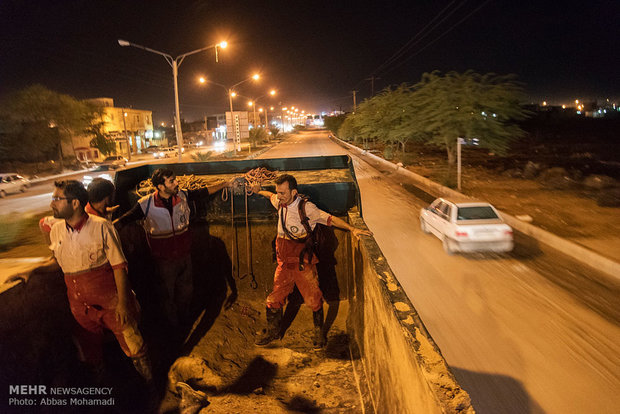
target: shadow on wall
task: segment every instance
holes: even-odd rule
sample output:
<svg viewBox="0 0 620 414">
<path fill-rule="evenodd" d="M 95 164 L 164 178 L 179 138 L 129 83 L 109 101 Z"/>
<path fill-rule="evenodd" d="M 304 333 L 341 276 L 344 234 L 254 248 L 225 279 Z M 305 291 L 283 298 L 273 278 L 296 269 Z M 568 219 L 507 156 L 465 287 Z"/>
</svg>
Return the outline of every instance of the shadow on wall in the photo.
<svg viewBox="0 0 620 414">
<path fill-rule="evenodd" d="M 194 318 L 200 317 L 200 321 L 186 342 L 185 347 L 186 351 L 192 349 L 211 327 L 220 313 L 222 306 L 228 306 L 236 300 L 238 295 L 237 288 L 231 269 L 231 260 L 227 252 L 224 241 L 209 234 L 209 224 L 203 221 L 193 223 L 192 232 L 192 263 L 194 271 L 194 297 L 192 309 Z M 228 288 L 231 293 L 227 296 Z"/>
<path fill-rule="evenodd" d="M 237 293 L 237 288 L 231 273 L 231 262 L 223 241 L 216 237 L 210 235 L 208 222 L 198 220 L 193 222 L 191 227 L 192 239 L 193 290 L 192 315 L 194 319 L 200 318 L 200 322 L 185 343 L 184 350 L 192 349 L 211 327 L 219 314 L 227 298 L 228 288 L 232 293 L 228 296 L 228 301 L 235 301 Z M 167 368 L 175 359 L 179 350 L 174 346 L 174 341 L 163 322 L 165 318 L 161 304 L 164 295 L 150 251 L 143 228 L 139 224 L 135 223 L 124 226 L 120 233 L 123 249 L 128 261 L 131 284 L 142 307 L 142 326 L 154 360 L 165 361 L 160 368 L 160 372 L 167 372 Z M 183 332 L 184 336 L 190 332 Z"/>
<path fill-rule="evenodd" d="M 544 410 L 531 398 L 519 380 L 503 375 L 489 374 L 472 371 L 454 367 L 450 367 L 452 371 L 460 384 L 469 394 L 477 414 L 493 414 L 497 413 L 510 414 L 543 414 Z"/>
</svg>

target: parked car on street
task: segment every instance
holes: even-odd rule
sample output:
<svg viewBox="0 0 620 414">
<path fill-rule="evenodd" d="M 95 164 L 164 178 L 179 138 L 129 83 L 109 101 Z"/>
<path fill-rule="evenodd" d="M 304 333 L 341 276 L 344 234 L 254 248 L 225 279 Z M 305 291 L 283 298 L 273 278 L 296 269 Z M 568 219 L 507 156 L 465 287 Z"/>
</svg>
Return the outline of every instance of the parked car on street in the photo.
<svg viewBox="0 0 620 414">
<path fill-rule="evenodd" d="M 442 241 L 444 249 L 447 253 L 484 251 L 501 252 L 508 252 L 512 250 L 514 245 L 512 228 L 503 222 L 499 213 L 491 204 L 484 202 L 460 201 L 452 201 L 445 198 L 438 198 L 427 207 L 423 208 L 420 213 L 420 223 L 423 233 L 432 233 Z"/>
<path fill-rule="evenodd" d="M 142 153 L 155 153 L 159 151 L 160 149 L 160 147 L 155 145 L 151 145 L 146 148 L 142 150 Z"/>
<path fill-rule="evenodd" d="M 161 148 L 161 149 L 153 154 L 155 159 L 168 158 L 173 157 L 176 155 L 177 151 L 173 148 Z"/>
<path fill-rule="evenodd" d="M 112 156 L 109 156 L 104 159 L 100 164 L 101 165 L 107 165 L 118 168 L 120 167 L 124 167 L 128 161 L 127 159 L 122 156 L 116 155 Z"/>
<path fill-rule="evenodd" d="M 16 173 L 0 173 L 0 198 L 4 198 L 6 195 L 21 192 L 25 192 L 30 185 L 30 181 Z"/>
</svg>

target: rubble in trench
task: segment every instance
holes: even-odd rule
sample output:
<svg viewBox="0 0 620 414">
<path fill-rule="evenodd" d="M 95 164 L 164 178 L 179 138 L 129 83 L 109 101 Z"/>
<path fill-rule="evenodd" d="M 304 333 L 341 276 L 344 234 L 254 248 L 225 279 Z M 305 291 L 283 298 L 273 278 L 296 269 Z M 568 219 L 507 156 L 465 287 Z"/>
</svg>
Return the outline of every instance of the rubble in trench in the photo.
<svg viewBox="0 0 620 414">
<path fill-rule="evenodd" d="M 187 356 L 179 358 L 170 369 L 168 377 L 168 391 L 160 407 L 160 412 L 205 413 L 241 413 L 264 412 L 276 413 L 305 412 L 340 413 L 357 413 L 363 411 L 350 357 L 348 338 L 344 330 L 347 311 L 346 301 L 340 303 L 338 314 L 328 333 L 328 343 L 325 349 L 315 351 L 312 346 L 312 312 L 303 305 L 282 340 L 278 340 L 266 347 L 254 346 L 255 334 L 265 326 L 265 315 L 255 309 L 262 309 L 263 304 L 239 301 L 227 310 L 223 309 L 212 326 Z"/>
</svg>

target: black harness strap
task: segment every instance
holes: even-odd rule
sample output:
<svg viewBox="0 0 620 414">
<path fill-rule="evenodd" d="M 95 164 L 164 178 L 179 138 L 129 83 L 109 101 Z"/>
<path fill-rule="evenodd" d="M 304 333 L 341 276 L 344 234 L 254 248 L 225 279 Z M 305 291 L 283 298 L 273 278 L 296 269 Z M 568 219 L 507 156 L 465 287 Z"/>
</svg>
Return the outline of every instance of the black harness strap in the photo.
<svg viewBox="0 0 620 414">
<path fill-rule="evenodd" d="M 315 247 L 316 242 L 313 236 L 313 232 L 309 223 L 309 219 L 306 214 L 305 209 L 306 202 L 308 201 L 307 197 L 303 196 L 300 201 L 298 206 L 299 214 L 301 222 L 304 227 L 307 234 L 306 238 L 304 240 L 305 245 L 304 249 L 300 252 L 299 261 L 299 271 L 304 270 L 304 255 L 308 255 L 308 262 L 311 263 L 313 255 L 315 254 Z"/>
<path fill-rule="evenodd" d="M 282 207 L 280 207 L 279 212 L 280 220 L 283 231 L 290 240 L 300 243 L 304 243 L 305 245 L 299 256 L 299 270 L 303 271 L 305 267 L 304 264 L 304 256 L 308 255 L 308 261 L 310 264 L 315 251 L 315 243 L 313 237 L 313 233 L 309 223 L 309 219 L 306 214 L 305 209 L 305 205 L 308 200 L 306 196 L 299 194 L 300 201 L 298 206 L 298 210 L 301 222 L 306 232 L 306 237 L 298 238 L 291 234 L 287 229 L 285 221 Z"/>
</svg>

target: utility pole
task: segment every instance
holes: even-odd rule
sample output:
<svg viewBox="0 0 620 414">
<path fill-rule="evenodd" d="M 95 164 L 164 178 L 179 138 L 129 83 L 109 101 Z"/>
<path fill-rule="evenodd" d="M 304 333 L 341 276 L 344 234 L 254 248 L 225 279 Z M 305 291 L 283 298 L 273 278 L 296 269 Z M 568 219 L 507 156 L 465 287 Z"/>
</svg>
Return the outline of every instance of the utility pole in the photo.
<svg viewBox="0 0 620 414">
<path fill-rule="evenodd" d="M 357 112 L 356 111 L 356 92 L 358 91 L 354 90 L 352 91 L 351 91 L 353 95 L 353 113 Z"/>
<path fill-rule="evenodd" d="M 380 77 L 376 77 L 373 75 L 369 78 L 364 79 L 367 80 L 371 81 L 371 97 L 375 96 L 374 95 L 374 83 L 375 79 L 381 79 Z"/>
<path fill-rule="evenodd" d="M 459 137 L 458 139 L 457 137 L 457 187 L 458 191 L 461 191 L 461 147 L 465 142 L 464 138 Z"/>
<path fill-rule="evenodd" d="M 127 147 L 127 155 L 128 161 L 131 161 L 131 148 L 128 135 L 125 118 L 128 116 L 127 112 L 125 112 L 124 108 L 121 108 L 122 112 L 122 116 L 124 129 L 125 138 Z"/>
<path fill-rule="evenodd" d="M 227 47 L 227 42 L 224 42 L 188 52 L 178 56 L 174 57 L 166 53 L 133 43 L 126 40 L 118 39 L 118 44 L 123 47 L 134 47 L 163 56 L 172 68 L 174 85 L 175 107 L 175 111 L 176 115 L 175 120 L 175 130 L 178 148 L 178 159 L 181 163 L 182 156 L 183 141 L 181 123 L 181 116 L 179 107 L 178 78 L 178 68 L 186 57 L 206 50 L 211 48 L 215 48 L 216 62 L 218 62 L 218 55 L 217 48 L 219 47 L 223 48 Z"/>
</svg>

